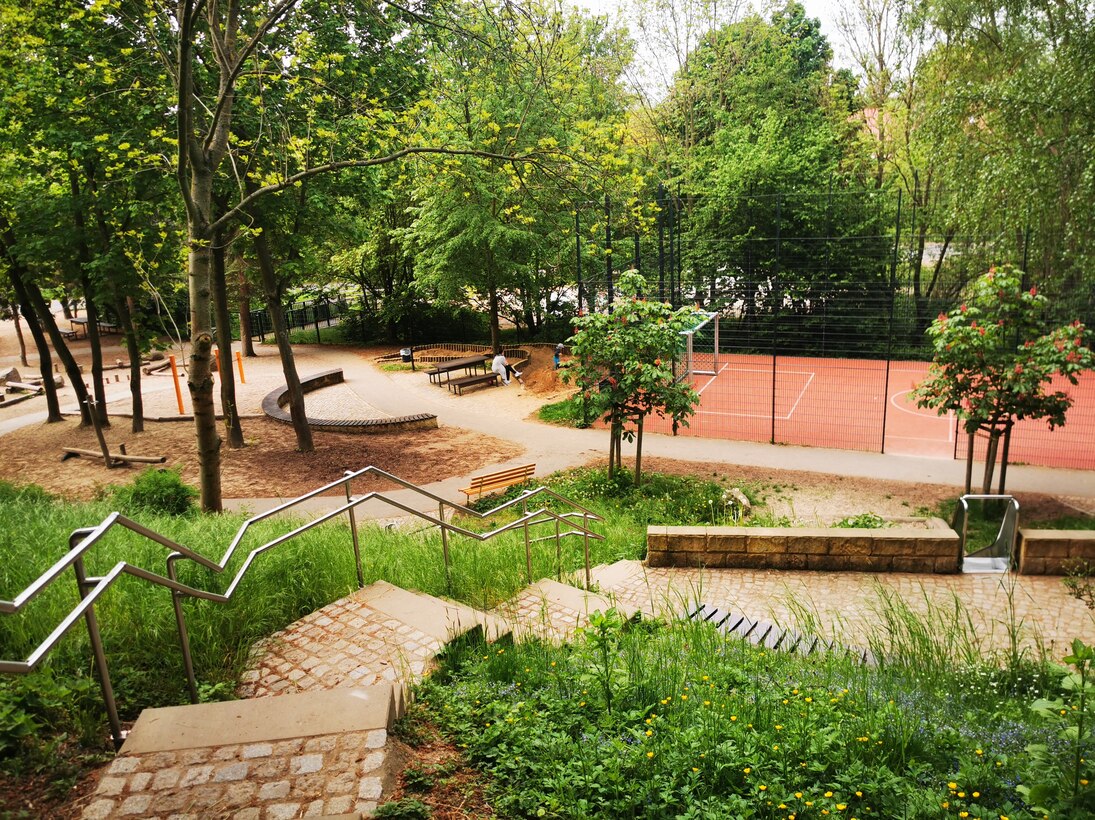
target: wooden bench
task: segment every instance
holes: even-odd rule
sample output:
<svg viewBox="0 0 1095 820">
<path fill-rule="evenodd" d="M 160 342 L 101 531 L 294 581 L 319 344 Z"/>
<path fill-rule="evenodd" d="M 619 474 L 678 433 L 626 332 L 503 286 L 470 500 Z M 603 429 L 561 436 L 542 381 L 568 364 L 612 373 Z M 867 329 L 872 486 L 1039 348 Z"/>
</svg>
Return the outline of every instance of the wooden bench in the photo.
<svg viewBox="0 0 1095 820">
<path fill-rule="evenodd" d="M 461 395 L 464 388 L 470 387 L 482 384 L 490 384 L 494 386 L 498 386 L 498 374 L 493 372 L 489 372 L 485 374 L 475 374 L 448 380 L 447 384 L 449 389 L 459 395 Z"/>
<path fill-rule="evenodd" d="M 467 503 L 470 503 L 472 494 L 479 498 L 483 495 L 527 481 L 533 477 L 536 465 L 531 463 L 527 465 L 471 478 L 470 487 L 459 490 L 466 495 Z"/>
</svg>

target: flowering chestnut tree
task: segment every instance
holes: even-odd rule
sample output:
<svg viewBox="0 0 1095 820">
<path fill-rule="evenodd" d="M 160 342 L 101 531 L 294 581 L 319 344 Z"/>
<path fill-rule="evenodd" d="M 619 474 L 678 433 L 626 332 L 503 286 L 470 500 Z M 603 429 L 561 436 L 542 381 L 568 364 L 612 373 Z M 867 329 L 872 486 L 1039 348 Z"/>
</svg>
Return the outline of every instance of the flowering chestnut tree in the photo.
<svg viewBox="0 0 1095 820">
<path fill-rule="evenodd" d="M 992 269 L 973 282 L 966 302 L 948 314 L 940 314 L 928 330 L 933 342 L 934 356 L 927 378 L 914 391 L 919 406 L 957 414 L 970 438 L 967 456 L 966 491 L 970 493 L 974 436 L 980 429 L 989 435 L 982 492 L 989 493 L 1000 440 L 1005 440 L 999 492 L 1003 493 L 1006 476 L 1008 443 L 1014 422 L 1024 419 L 1046 419 L 1051 429 L 1062 425 L 1073 400 L 1067 392 L 1049 389 L 1052 378 L 1062 376 L 1075 386 L 1079 372 L 1093 368 L 1095 358 L 1084 342 L 1085 326 L 1079 321 L 1048 329 L 1042 317 L 1046 299 L 1033 288 L 1023 288 L 1021 270 L 1010 266 Z"/>
<path fill-rule="evenodd" d="M 674 425 L 687 424 L 700 397 L 688 382 L 675 382 L 672 362 L 682 343 L 681 331 L 694 324 L 695 312 L 691 307 L 674 311 L 668 303 L 640 298 L 646 280 L 634 270 L 622 273 L 618 282 L 619 294 L 613 303 L 611 313 L 592 313 L 574 319 L 575 333 L 568 341 L 574 359 L 563 367 L 563 379 L 579 387 L 588 406 L 608 424 L 610 429 L 609 476 L 621 467 L 621 439 L 636 440 L 635 484 L 640 485 L 643 419 L 652 413 L 673 419 Z"/>
</svg>

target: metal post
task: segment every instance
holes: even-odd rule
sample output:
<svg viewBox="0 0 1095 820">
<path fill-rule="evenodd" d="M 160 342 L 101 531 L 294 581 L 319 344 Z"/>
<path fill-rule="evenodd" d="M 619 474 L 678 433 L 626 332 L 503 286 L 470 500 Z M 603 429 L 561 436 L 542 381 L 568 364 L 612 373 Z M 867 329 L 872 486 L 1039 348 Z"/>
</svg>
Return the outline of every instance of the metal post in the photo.
<svg viewBox="0 0 1095 820">
<path fill-rule="evenodd" d="M 183 661 L 191 703 L 199 703 L 199 696 L 189 640 L 181 598 L 181 593 L 171 588 L 172 605 L 174 610 Z M 170 554 L 167 559 L 167 577 L 173 581 L 177 581 L 177 575 L 175 564 L 179 556 L 178 554 Z"/>
<path fill-rule="evenodd" d="M 659 301 L 665 302 L 665 259 L 664 236 L 665 219 L 664 206 L 665 192 L 664 187 L 660 183 L 657 196 L 658 214 L 658 258 L 659 280 Z"/>
<path fill-rule="evenodd" d="M 891 260 L 889 324 L 887 346 L 885 384 L 883 393 L 882 442 L 881 452 L 885 454 L 886 426 L 889 402 L 892 348 L 894 329 L 895 304 L 897 296 L 897 284 L 896 273 L 900 235 L 900 225 L 902 198 L 902 192 L 899 188 L 897 195 L 897 212 L 895 234 Z"/>
<path fill-rule="evenodd" d="M 443 551 L 443 556 L 446 578 L 446 588 L 450 596 L 453 594 L 453 587 L 451 573 L 451 563 L 447 529 L 444 525 L 444 504 L 439 501 L 439 518 L 442 522 L 441 529 L 441 535 Z"/>
<path fill-rule="evenodd" d="M 580 219 L 579 214 L 580 204 L 575 204 L 575 223 L 576 259 L 576 273 L 578 293 L 577 294 L 577 305 L 579 316 L 582 312 L 582 307 L 584 295 L 584 286 L 582 276 L 581 251 Z"/>
<path fill-rule="evenodd" d="M 523 515 L 526 519 L 523 525 L 525 546 L 526 558 L 526 571 L 527 583 L 532 584 L 532 566 L 530 540 L 527 516 L 527 500 L 523 500 L 522 505 L 523 511 Z"/>
<path fill-rule="evenodd" d="M 351 506 L 347 509 L 350 525 L 355 561 L 357 577 L 359 585 L 359 589 L 364 587 L 364 580 L 360 549 L 358 532 L 356 526 L 355 508 Z M 351 493 L 350 480 L 344 481 L 344 487 L 347 504 L 350 504 L 352 498 Z M 349 476 L 354 471 L 345 471 L 344 475 Z"/>
<path fill-rule="evenodd" d="M 614 297 L 612 275 L 612 244 L 610 199 L 606 192 L 604 201 L 605 221 L 605 250 L 606 266 L 607 296 L 609 313 L 611 311 Z"/>
<path fill-rule="evenodd" d="M 589 517 L 587 513 L 583 512 L 584 548 L 585 575 L 586 581 L 585 587 L 587 591 L 592 588 L 591 575 L 589 545 Z"/>
<path fill-rule="evenodd" d="M 559 518 L 555 518 L 555 534 L 556 548 L 557 570 L 557 581 L 561 581 L 561 549 L 560 526 Z"/>
<path fill-rule="evenodd" d="M 775 262 L 775 269 L 772 275 L 776 283 L 773 309 L 771 345 L 772 359 L 771 428 L 770 443 L 776 444 L 776 403 L 777 381 L 778 333 L 778 323 L 780 312 L 780 304 L 783 297 L 779 287 L 781 279 L 780 272 L 781 242 L 781 204 L 780 195 L 777 191 L 775 198 L 776 211 Z"/>
<path fill-rule="evenodd" d="M 111 684 L 107 662 L 94 612 L 94 605 L 90 605 L 85 613 L 85 619 L 88 629 L 90 642 L 93 652 L 96 669 L 98 673 L 114 744 L 116 749 L 120 749 L 124 740 L 113 689 Z M 82 557 L 73 562 L 80 599 L 86 598 L 87 580 Z M 70 536 L 69 549 L 73 549 L 84 538 L 77 531 Z"/>
</svg>

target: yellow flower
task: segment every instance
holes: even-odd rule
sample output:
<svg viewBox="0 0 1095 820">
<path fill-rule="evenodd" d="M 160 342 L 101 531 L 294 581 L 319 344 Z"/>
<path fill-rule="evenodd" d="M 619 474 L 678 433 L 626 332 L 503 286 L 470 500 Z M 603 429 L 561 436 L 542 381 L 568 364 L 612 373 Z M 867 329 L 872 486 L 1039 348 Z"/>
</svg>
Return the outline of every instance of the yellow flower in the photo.
<svg viewBox="0 0 1095 820">
<path fill-rule="evenodd" d="M 746 775 L 747 774 L 751 773 L 751 767 L 747 767 L 743 769 L 743 771 Z"/>
<path fill-rule="evenodd" d="M 647 730 L 645 734 L 648 737 L 652 736 L 653 734 L 652 730 Z"/>
<path fill-rule="evenodd" d="M 956 782 L 951 781 L 953 782 L 948 782 L 947 786 L 948 786 L 949 789 L 954 790 L 958 787 L 957 786 Z"/>
<path fill-rule="evenodd" d="M 697 767 L 692 767 L 692 771 L 695 772 L 699 772 L 699 768 Z"/>
<path fill-rule="evenodd" d="M 976 799 L 980 797 L 980 793 L 978 791 L 974 791 L 973 793 L 972 791 L 972 797 Z"/>
<path fill-rule="evenodd" d="M 795 792 L 794 795 L 796 798 L 797 799 L 801 799 L 802 797 L 802 793 L 800 792 Z"/>
<path fill-rule="evenodd" d="M 862 797 L 862 792 L 858 790 L 854 794 L 858 797 Z"/>
<path fill-rule="evenodd" d="M 979 748 L 975 750 L 975 755 L 980 756 L 984 755 L 983 754 L 983 750 Z"/>
<path fill-rule="evenodd" d="M 846 804 L 842 803 L 837 803 L 835 808 L 839 811 L 843 811 L 846 807 Z"/>
<path fill-rule="evenodd" d="M 1083 786 L 1087 786 L 1089 782 L 1087 779 L 1080 779 L 1079 783 Z"/>
<path fill-rule="evenodd" d="M 759 790 L 761 791 L 765 791 L 767 790 L 767 786 L 762 784 L 762 785 L 759 786 Z"/>
<path fill-rule="evenodd" d="M 647 757 L 650 758 L 651 758 L 654 756 L 654 752 L 652 751 L 648 751 L 647 753 Z"/>
<path fill-rule="evenodd" d="M 833 796 L 833 792 L 829 791 L 827 791 L 823 794 L 826 798 L 830 798 Z"/>
</svg>

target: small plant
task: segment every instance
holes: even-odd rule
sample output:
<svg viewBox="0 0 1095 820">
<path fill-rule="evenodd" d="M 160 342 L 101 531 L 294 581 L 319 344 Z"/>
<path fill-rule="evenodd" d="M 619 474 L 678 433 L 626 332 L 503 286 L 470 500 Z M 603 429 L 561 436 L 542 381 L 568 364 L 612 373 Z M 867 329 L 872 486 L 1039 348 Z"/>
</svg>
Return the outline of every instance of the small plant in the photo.
<svg viewBox="0 0 1095 820">
<path fill-rule="evenodd" d="M 1031 744 L 1026 748 L 1031 758 L 1033 772 L 1032 785 L 1020 785 L 1017 789 L 1036 811 L 1064 817 L 1090 816 L 1089 812 L 1095 809 L 1095 789 L 1091 788 L 1090 781 L 1095 774 L 1095 767 L 1092 760 L 1092 735 L 1087 708 L 1095 685 L 1091 680 L 1095 658 L 1095 648 L 1087 646 L 1081 639 L 1075 639 L 1072 644 L 1072 653 L 1063 659 L 1073 670 L 1063 670 L 1061 681 L 1062 697 L 1051 699 L 1040 698 L 1031 705 L 1032 711 L 1053 727 L 1058 744 L 1043 743 Z"/>
<path fill-rule="evenodd" d="M 835 527 L 842 528 L 883 528 L 887 526 L 887 522 L 880 516 L 872 512 L 867 512 L 852 516 L 847 517 L 834 524 Z"/>
<path fill-rule="evenodd" d="M 187 514 L 193 510 L 194 499 L 198 497 L 198 490 L 183 482 L 178 469 L 153 468 L 140 473 L 131 485 L 114 488 L 111 494 L 112 499 L 121 506 L 142 508 L 146 510 L 179 516 Z"/>
</svg>

